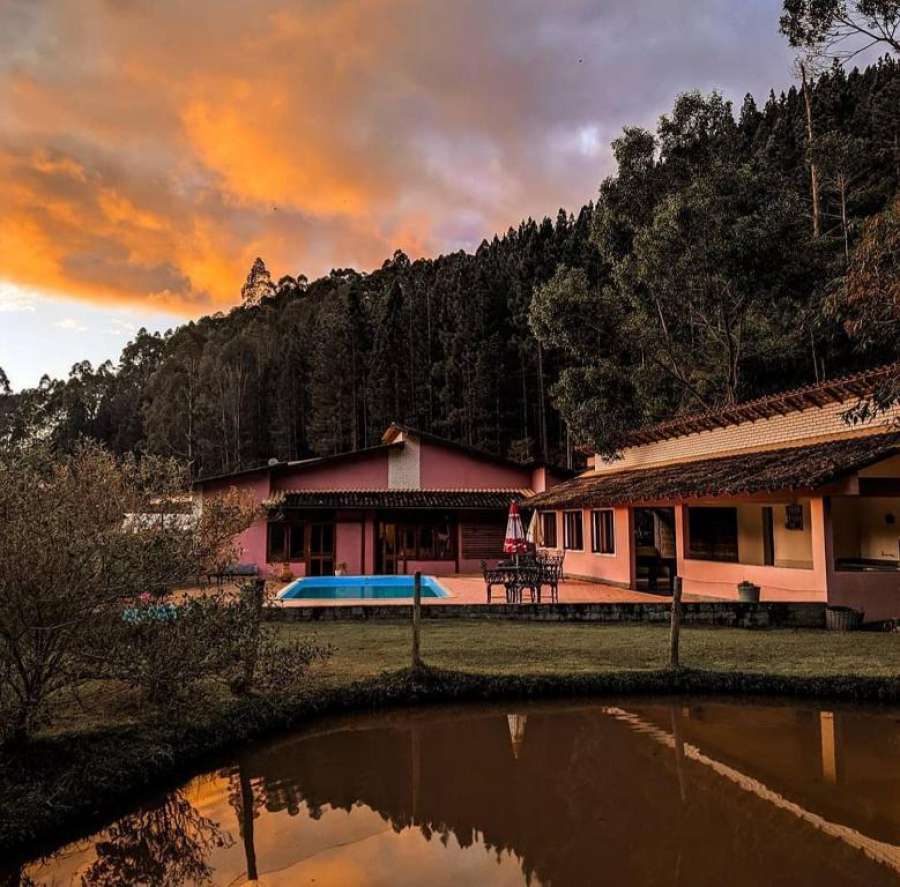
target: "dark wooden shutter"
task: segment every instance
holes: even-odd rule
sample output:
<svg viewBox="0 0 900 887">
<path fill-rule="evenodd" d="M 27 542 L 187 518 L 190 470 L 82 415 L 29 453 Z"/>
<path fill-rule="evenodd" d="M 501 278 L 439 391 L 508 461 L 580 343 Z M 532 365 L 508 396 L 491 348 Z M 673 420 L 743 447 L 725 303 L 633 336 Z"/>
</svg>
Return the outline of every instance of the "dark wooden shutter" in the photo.
<svg viewBox="0 0 900 887">
<path fill-rule="evenodd" d="M 461 524 L 462 548 L 462 557 L 466 559 L 494 559 L 503 557 L 503 544 L 505 539 L 506 523 L 506 517 L 464 519 Z"/>
</svg>

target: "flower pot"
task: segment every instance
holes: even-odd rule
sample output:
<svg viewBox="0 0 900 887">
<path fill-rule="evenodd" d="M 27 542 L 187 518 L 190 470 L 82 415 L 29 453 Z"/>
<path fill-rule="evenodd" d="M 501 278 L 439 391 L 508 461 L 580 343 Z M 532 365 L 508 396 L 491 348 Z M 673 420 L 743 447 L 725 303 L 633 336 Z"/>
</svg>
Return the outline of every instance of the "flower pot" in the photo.
<svg viewBox="0 0 900 887">
<path fill-rule="evenodd" d="M 760 587 L 750 582 L 742 582 L 737 585 L 740 602 L 748 602 L 757 603 L 760 599 Z"/>
<path fill-rule="evenodd" d="M 864 613 L 846 606 L 830 606 L 826 608 L 826 629 L 834 631 L 848 631 L 856 629 L 861 625 Z"/>
</svg>

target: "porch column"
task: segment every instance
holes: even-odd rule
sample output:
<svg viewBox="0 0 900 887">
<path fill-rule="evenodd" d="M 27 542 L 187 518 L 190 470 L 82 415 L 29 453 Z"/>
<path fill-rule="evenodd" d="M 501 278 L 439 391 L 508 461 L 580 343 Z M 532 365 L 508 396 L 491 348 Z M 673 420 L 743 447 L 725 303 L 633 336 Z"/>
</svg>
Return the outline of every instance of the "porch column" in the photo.
<svg viewBox="0 0 900 887">
<path fill-rule="evenodd" d="M 675 518 L 674 522 L 675 526 L 676 572 L 678 576 L 684 577 L 685 573 L 684 564 L 686 557 L 687 523 L 687 507 L 683 504 L 676 504 L 674 507 Z"/>
<path fill-rule="evenodd" d="M 627 550 L 629 559 L 629 588 L 632 590 L 637 590 L 637 577 L 636 554 L 635 529 L 634 508 L 630 506 L 627 508 L 628 526 L 628 531 L 627 536 L 628 542 L 628 546 Z"/>
<path fill-rule="evenodd" d="M 830 498 L 821 496 L 810 498 L 810 523 L 813 572 L 813 583 L 816 591 L 820 591 L 827 602 L 828 598 L 829 582 L 833 568 L 833 552 L 832 531 L 830 511 Z"/>
</svg>

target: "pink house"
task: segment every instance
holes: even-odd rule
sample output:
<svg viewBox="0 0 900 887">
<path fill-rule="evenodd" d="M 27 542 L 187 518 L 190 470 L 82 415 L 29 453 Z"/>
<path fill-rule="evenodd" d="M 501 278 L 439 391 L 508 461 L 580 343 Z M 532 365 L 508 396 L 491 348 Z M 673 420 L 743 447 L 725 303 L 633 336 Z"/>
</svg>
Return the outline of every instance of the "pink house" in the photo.
<svg viewBox="0 0 900 887">
<path fill-rule="evenodd" d="M 544 547 L 565 549 L 565 574 L 630 588 L 670 592 L 673 576 L 682 576 L 685 593 L 724 599 L 738 598 L 737 585 L 745 580 L 760 587 L 762 600 L 823 601 L 864 611 L 866 620 L 900 617 L 900 434 L 897 410 L 864 424 L 848 425 L 842 415 L 891 368 L 887 368 L 778 394 L 716 411 L 682 417 L 636 432 L 616 460 L 595 457 L 588 471 L 527 500 L 523 505 L 539 509 Z"/>
<path fill-rule="evenodd" d="M 540 463 L 521 464 L 405 426 L 392 423 L 378 445 L 363 450 L 293 462 L 283 462 L 197 481 L 200 498 L 233 487 L 247 490 L 263 508 L 259 520 L 239 537 L 243 563 L 255 565 L 264 576 L 289 569 L 293 576 L 329 575 L 338 570 L 350 575 L 409 573 L 419 570 L 434 575 L 476 571 L 481 561 L 501 558 L 508 505 L 541 491 L 569 475 Z"/>
</svg>

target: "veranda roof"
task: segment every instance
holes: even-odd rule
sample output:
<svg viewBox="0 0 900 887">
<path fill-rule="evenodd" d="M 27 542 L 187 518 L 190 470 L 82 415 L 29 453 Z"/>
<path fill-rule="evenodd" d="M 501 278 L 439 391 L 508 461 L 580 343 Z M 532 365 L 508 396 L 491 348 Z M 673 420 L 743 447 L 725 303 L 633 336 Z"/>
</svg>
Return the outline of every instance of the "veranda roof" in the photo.
<svg viewBox="0 0 900 887">
<path fill-rule="evenodd" d="M 835 403 L 840 403 L 869 394 L 880 384 L 896 375 L 899 364 L 891 364 L 850 375 L 817 383 L 708 411 L 680 416 L 631 432 L 627 438 L 629 446 L 641 445 L 756 420 Z"/>
<path fill-rule="evenodd" d="M 635 502 L 657 502 L 782 491 L 811 491 L 900 452 L 900 431 L 883 434 L 846 438 L 820 443 L 765 451 L 736 454 L 656 467 L 624 469 L 620 471 L 584 475 L 553 487 L 523 502 L 527 507 L 556 508 L 575 507 L 582 508 L 617 505 Z"/>
<path fill-rule="evenodd" d="M 276 495 L 277 501 L 270 504 L 276 507 L 298 508 L 403 509 L 489 510 L 498 509 L 507 510 L 511 501 L 520 501 L 533 494 L 531 489 L 434 489 L 424 490 L 382 489 L 336 489 L 332 490 L 292 490 Z"/>
</svg>

